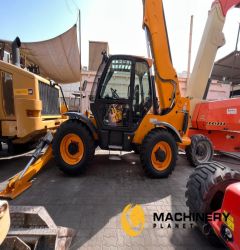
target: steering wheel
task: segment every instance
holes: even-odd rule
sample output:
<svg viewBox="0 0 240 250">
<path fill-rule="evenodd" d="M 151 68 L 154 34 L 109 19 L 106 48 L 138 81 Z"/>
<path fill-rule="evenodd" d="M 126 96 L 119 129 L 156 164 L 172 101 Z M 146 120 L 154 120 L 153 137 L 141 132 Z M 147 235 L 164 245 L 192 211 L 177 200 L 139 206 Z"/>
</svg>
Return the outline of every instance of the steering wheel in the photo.
<svg viewBox="0 0 240 250">
<path fill-rule="evenodd" d="M 117 94 L 117 90 L 112 88 L 111 89 L 113 99 L 119 99 L 119 95 Z"/>
</svg>

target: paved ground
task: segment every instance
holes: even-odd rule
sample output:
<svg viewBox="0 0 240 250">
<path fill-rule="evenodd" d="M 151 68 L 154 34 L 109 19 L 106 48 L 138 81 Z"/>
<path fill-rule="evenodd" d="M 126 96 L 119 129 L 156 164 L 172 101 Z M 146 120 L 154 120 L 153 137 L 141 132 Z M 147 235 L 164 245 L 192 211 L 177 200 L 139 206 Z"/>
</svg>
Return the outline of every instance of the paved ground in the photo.
<svg viewBox="0 0 240 250">
<path fill-rule="evenodd" d="M 37 176 L 32 187 L 15 200 L 10 202 L 11 205 L 42 205 L 46 207 L 56 224 L 63 226 L 71 227 L 77 230 L 77 234 L 72 245 L 72 249 L 214 249 L 205 239 L 196 227 L 192 228 L 180 229 L 153 228 L 153 222 L 152 218 L 153 212 L 162 212 L 171 211 L 180 212 L 187 211 L 185 204 L 185 187 L 188 177 L 193 170 L 189 165 L 183 156 L 179 156 L 177 167 L 171 177 L 167 179 L 155 180 L 146 178 L 140 166 L 138 155 L 131 153 L 124 154 L 121 161 L 113 161 L 108 159 L 108 156 L 98 152 L 85 175 L 76 177 L 68 177 L 61 173 L 56 167 L 54 161 L 51 161 L 46 168 Z M 134 238 L 129 237 L 122 231 L 120 223 L 120 215 L 123 209 L 129 203 L 134 203 L 141 204 L 145 213 L 146 222 L 145 227 L 141 235 Z M 0 181 L 4 180 L 22 168 L 28 158 L 24 158 L 5 161 L 0 161 Z M 237 162 L 228 158 L 221 158 L 222 161 L 227 161 L 227 164 L 237 168 Z"/>
</svg>

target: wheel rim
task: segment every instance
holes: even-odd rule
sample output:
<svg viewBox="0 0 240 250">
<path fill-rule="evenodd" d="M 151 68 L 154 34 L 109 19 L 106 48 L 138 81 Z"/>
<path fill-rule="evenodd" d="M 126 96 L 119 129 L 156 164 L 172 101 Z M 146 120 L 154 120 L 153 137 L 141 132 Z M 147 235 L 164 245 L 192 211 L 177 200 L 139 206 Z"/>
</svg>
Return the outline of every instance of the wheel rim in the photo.
<svg viewBox="0 0 240 250">
<path fill-rule="evenodd" d="M 195 154 L 198 162 L 201 163 L 208 162 L 211 157 L 211 147 L 208 142 L 204 141 L 198 142 L 198 145 L 197 145 Z"/>
<path fill-rule="evenodd" d="M 151 159 L 153 167 L 157 170 L 162 170 L 160 171 L 167 169 L 169 167 L 172 157 L 172 151 L 170 146 L 167 142 L 161 141 L 162 142 L 158 142 L 154 147 L 151 154 Z M 165 159 L 162 161 L 161 162 L 158 158 L 157 160 L 156 154 L 158 150 L 161 150 L 165 155 Z"/>
<path fill-rule="evenodd" d="M 84 146 L 82 140 L 78 135 L 71 133 L 64 136 L 60 144 L 60 151 L 62 158 L 66 163 L 70 165 L 74 165 L 80 162 L 83 157 L 84 151 Z"/>
</svg>

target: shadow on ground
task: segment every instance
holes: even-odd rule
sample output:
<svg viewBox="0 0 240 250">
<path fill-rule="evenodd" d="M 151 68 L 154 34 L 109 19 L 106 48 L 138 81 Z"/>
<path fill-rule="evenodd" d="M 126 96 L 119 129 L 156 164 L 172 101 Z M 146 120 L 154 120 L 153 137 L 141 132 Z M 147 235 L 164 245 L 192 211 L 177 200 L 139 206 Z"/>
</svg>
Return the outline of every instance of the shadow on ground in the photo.
<svg viewBox="0 0 240 250">
<path fill-rule="evenodd" d="M 10 202 L 11 205 L 38 205 L 45 206 L 57 225 L 66 226 L 76 229 L 77 233 L 71 249 L 85 248 L 96 249 L 100 249 L 104 246 L 108 248 L 131 249 L 213 249 L 198 230 L 195 228 L 179 229 L 153 228 L 153 223 L 152 216 L 153 212 L 165 212 L 169 211 L 178 212 L 188 211 L 185 205 L 185 188 L 188 177 L 193 170 L 188 164 L 183 156 L 179 156 L 176 169 L 168 179 L 150 179 L 145 176 L 141 168 L 138 155 L 129 153 L 122 156 L 122 161 L 113 161 L 108 159 L 108 155 L 97 154 L 93 161 L 89 164 L 87 172 L 84 175 L 75 177 L 69 177 L 60 172 L 55 165 L 53 159 L 35 179 L 32 187 L 15 200 Z M 144 230 L 140 237 L 133 238 L 129 237 L 125 235 L 121 228 L 120 221 L 120 215 L 123 209 L 129 203 L 142 204 L 146 215 L 146 222 Z M 1 172 L 0 181 L 4 180 L 22 168 L 28 159 L 24 158 L 0 162 L 1 167 Z"/>
</svg>

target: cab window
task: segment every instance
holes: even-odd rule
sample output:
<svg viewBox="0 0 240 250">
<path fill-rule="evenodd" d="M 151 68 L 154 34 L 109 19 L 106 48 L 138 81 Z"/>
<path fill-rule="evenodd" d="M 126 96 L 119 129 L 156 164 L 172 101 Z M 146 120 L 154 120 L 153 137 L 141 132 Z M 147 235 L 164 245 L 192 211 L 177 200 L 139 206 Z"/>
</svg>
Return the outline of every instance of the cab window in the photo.
<svg viewBox="0 0 240 250">
<path fill-rule="evenodd" d="M 130 84 L 131 74 L 132 62 L 129 60 L 119 60 L 117 59 L 112 61 L 109 67 L 105 78 L 103 84 L 102 89 L 100 94 L 100 98 L 105 99 L 129 99 L 130 97 Z"/>
<path fill-rule="evenodd" d="M 133 105 L 133 109 L 134 117 L 137 119 L 144 116 L 147 111 L 148 111 L 152 104 L 151 92 L 150 85 L 150 78 L 148 69 L 148 65 L 144 62 L 137 62 L 135 66 L 135 81 L 134 86 Z"/>
</svg>

